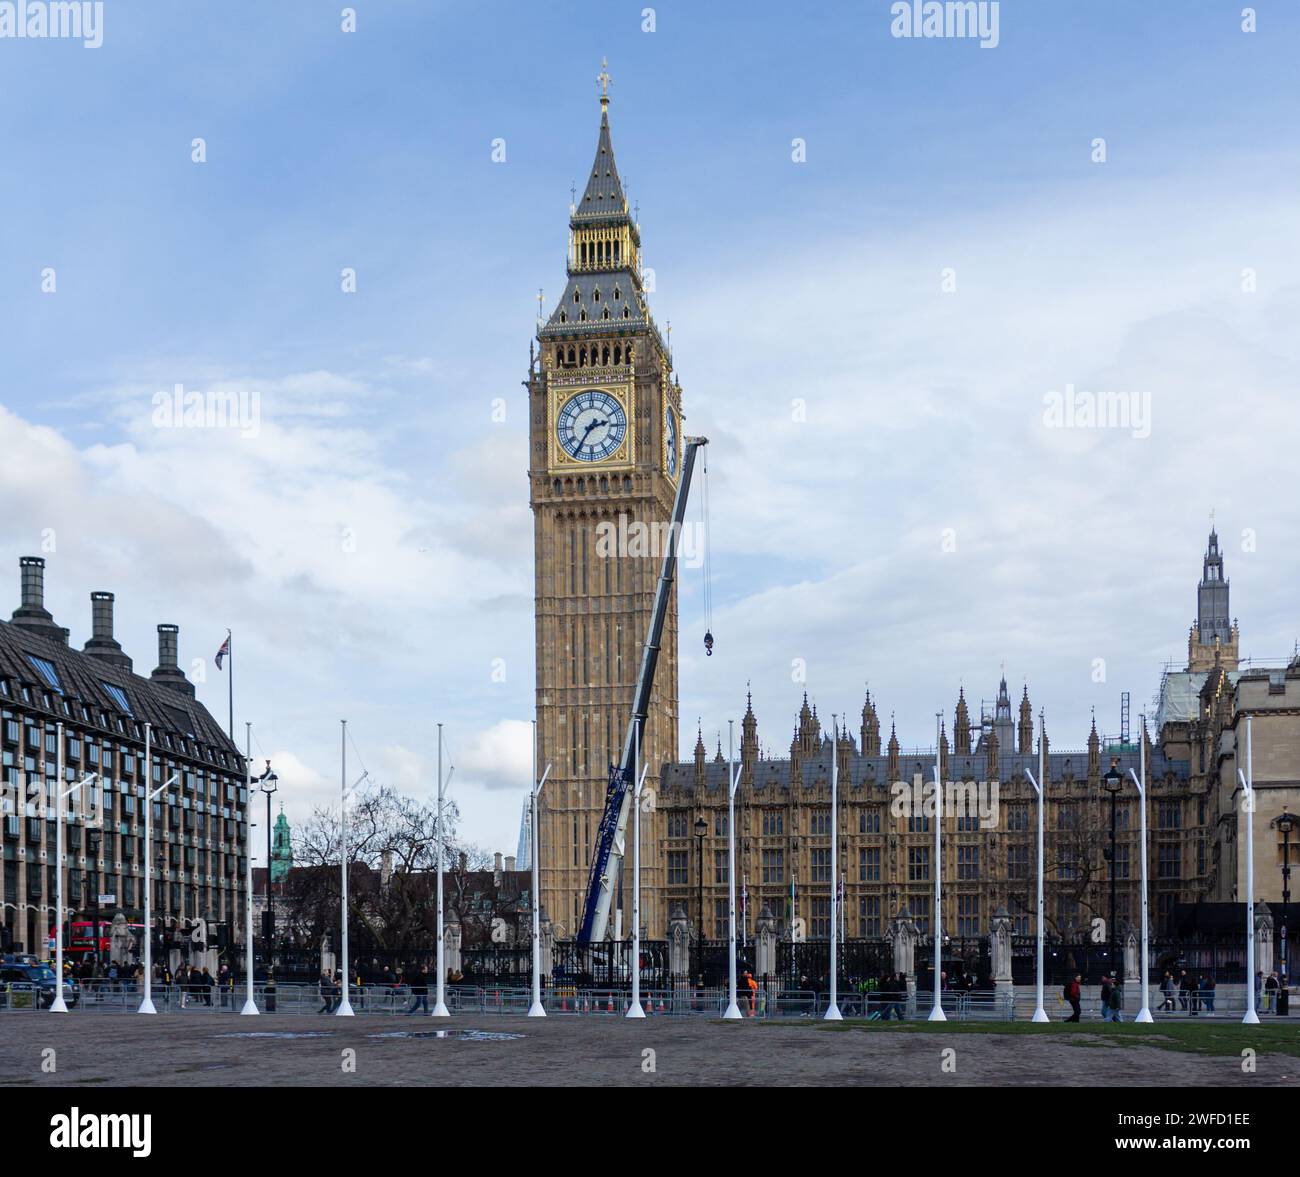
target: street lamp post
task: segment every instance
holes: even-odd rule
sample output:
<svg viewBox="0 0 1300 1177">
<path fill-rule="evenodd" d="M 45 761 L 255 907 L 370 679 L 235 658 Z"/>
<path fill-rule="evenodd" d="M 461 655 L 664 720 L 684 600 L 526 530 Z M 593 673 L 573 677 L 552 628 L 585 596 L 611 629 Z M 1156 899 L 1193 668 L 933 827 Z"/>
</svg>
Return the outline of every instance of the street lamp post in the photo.
<svg viewBox="0 0 1300 1177">
<path fill-rule="evenodd" d="M 272 895 L 272 796 L 278 787 L 278 776 L 272 771 L 270 761 L 266 760 L 266 770 L 258 779 L 260 786 L 266 797 L 267 809 L 266 834 L 266 906 L 263 916 L 263 936 L 266 949 L 267 966 L 269 971 L 273 958 L 273 943 L 275 924 Z"/>
<path fill-rule="evenodd" d="M 1255 806 L 1253 790 L 1253 775 L 1251 718 L 1248 714 L 1246 718 L 1246 769 L 1244 774 L 1239 768 L 1238 776 L 1243 792 L 1242 811 L 1246 829 L 1246 889 L 1247 893 L 1246 914 L 1246 930 L 1247 952 L 1246 975 L 1247 1007 L 1243 1020 L 1244 1024 L 1260 1024 L 1256 1008 L 1254 980 L 1256 971 L 1253 829 L 1253 817 Z"/>
<path fill-rule="evenodd" d="M 932 1008 L 927 1021 L 947 1021 L 942 1005 L 942 862 L 942 850 L 943 786 L 941 778 L 940 751 L 941 739 L 939 731 L 941 720 L 940 714 L 936 723 L 937 733 L 935 749 L 934 782 L 934 872 L 935 884 L 933 925 L 934 947 L 934 996 Z"/>
<path fill-rule="evenodd" d="M 1110 797 L 1110 823 L 1109 848 L 1106 853 L 1110 869 L 1110 907 L 1108 940 L 1110 967 L 1113 984 L 1115 979 L 1116 958 L 1116 893 L 1117 871 L 1116 842 L 1116 817 L 1118 796 L 1123 784 L 1123 778 L 1118 766 L 1118 758 L 1113 756 L 1110 768 L 1102 779 L 1103 786 Z"/>
<path fill-rule="evenodd" d="M 341 720 L 340 868 L 341 904 L 340 916 L 341 977 L 341 997 L 334 1015 L 348 1017 L 355 1016 L 350 1001 L 350 984 L 351 976 L 348 931 L 348 912 L 349 908 L 348 889 L 349 846 L 346 809 L 348 797 L 368 778 L 368 771 L 364 770 L 350 789 L 346 783 L 347 772 L 346 763 L 347 720 Z"/>
<path fill-rule="evenodd" d="M 1146 774 L 1146 731 L 1145 714 L 1140 719 L 1140 778 L 1130 767 L 1129 774 L 1138 788 L 1140 805 L 1141 855 L 1141 936 L 1140 971 L 1141 1007 L 1134 1020 L 1139 1023 L 1150 1023 L 1154 1021 L 1149 1006 L 1149 975 L 1148 971 L 1149 917 L 1147 821 Z"/>
<path fill-rule="evenodd" d="M 1039 773 L 1037 781 L 1027 769 L 1026 774 L 1035 791 L 1037 799 L 1037 839 L 1036 924 L 1036 1005 L 1032 1021 L 1038 1023 L 1049 1022 L 1044 1006 L 1044 914 L 1043 909 L 1044 895 L 1043 878 L 1044 856 L 1044 803 L 1043 788 L 1046 782 L 1046 763 L 1045 717 L 1040 710 Z"/>
<path fill-rule="evenodd" d="M 735 793 L 739 778 L 734 759 L 734 720 L 729 720 L 728 814 L 728 877 L 729 899 L 729 1003 L 723 1015 L 724 1020 L 736 1020 L 742 1017 L 737 1001 L 736 918 L 735 855 Z"/>
<path fill-rule="evenodd" d="M 432 1017 L 446 1018 L 450 1015 L 445 1003 L 444 924 L 443 855 L 445 838 L 443 821 L 446 781 L 442 772 L 443 725 L 438 723 L 438 783 L 436 829 L 437 844 L 436 915 L 437 922 L 436 937 L 436 965 L 438 974 L 436 980 L 436 1000 L 434 1008 L 431 1012 Z"/>
<path fill-rule="evenodd" d="M 1289 971 L 1287 929 L 1288 910 L 1290 899 L 1289 881 L 1291 870 L 1289 863 L 1289 838 L 1300 818 L 1285 810 L 1270 822 L 1270 828 L 1276 828 L 1283 836 L 1282 896 L 1283 914 L 1279 933 L 1280 955 L 1280 979 L 1277 1008 L 1280 1015 L 1289 1015 Z"/>
<path fill-rule="evenodd" d="M 833 729 L 831 775 L 831 843 L 830 942 L 829 946 L 830 986 L 829 1004 L 823 1020 L 838 1021 L 843 1019 L 838 1004 L 837 906 L 838 902 L 837 791 L 838 741 L 838 717 L 833 714 Z"/>
<path fill-rule="evenodd" d="M 694 833 L 697 843 L 697 877 L 698 911 L 697 939 L 699 952 L 699 975 L 702 975 L 704 963 L 703 953 L 704 935 L 703 860 L 704 841 L 707 833 L 707 824 L 702 816 L 697 818 L 694 824 Z"/>
<path fill-rule="evenodd" d="M 153 884 L 151 876 L 152 868 L 152 808 L 155 799 L 178 780 L 179 774 L 175 773 L 155 791 L 148 789 L 152 782 L 151 767 L 151 725 L 146 722 L 145 731 L 146 754 L 145 759 L 145 773 L 146 785 L 143 791 L 145 814 L 145 869 L 144 938 L 145 942 L 144 965 L 144 989 L 142 1002 L 137 1011 L 141 1014 L 157 1014 L 151 995 L 152 969 L 152 900 Z"/>
<path fill-rule="evenodd" d="M 246 1000 L 241 1010 L 241 1016 L 255 1016 L 260 1014 L 254 998 L 254 953 L 252 907 L 252 844 L 251 797 L 252 787 L 251 764 L 251 722 L 246 722 L 246 768 L 244 812 L 246 826 L 244 844 L 246 862 L 245 877 L 245 924 L 246 946 L 245 960 L 246 974 Z"/>
<path fill-rule="evenodd" d="M 642 789 L 648 765 L 643 769 L 640 765 L 640 721 L 638 720 L 634 729 L 634 748 L 633 771 L 636 783 L 632 795 L 633 817 L 633 874 L 632 895 L 631 1002 L 624 1016 L 634 1019 L 644 1019 L 646 1015 L 641 1005 L 640 994 L 640 817 L 642 798 Z"/>
<path fill-rule="evenodd" d="M 534 718 L 532 725 L 532 779 L 530 783 L 530 827 L 531 842 L 530 853 L 532 873 L 531 913 L 532 963 L 532 1003 L 528 1012 L 528 1017 L 546 1017 L 545 1009 L 541 999 L 540 918 L 540 878 L 538 816 L 538 798 L 552 767 L 549 763 L 539 781 L 536 774 L 537 722 Z"/>
</svg>

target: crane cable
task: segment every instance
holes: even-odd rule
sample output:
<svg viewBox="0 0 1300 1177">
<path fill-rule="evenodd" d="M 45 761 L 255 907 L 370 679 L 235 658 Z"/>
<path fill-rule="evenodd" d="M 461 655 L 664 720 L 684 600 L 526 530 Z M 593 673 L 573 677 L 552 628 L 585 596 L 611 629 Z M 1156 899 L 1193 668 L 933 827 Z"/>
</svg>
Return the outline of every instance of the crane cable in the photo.
<svg viewBox="0 0 1300 1177">
<path fill-rule="evenodd" d="M 707 452 L 704 457 L 702 506 L 703 522 L 702 528 L 703 558 L 701 565 L 703 578 L 703 600 L 706 628 L 704 640 L 706 656 L 712 656 L 714 642 L 712 631 L 712 590 L 709 491 L 708 462 Z"/>
</svg>

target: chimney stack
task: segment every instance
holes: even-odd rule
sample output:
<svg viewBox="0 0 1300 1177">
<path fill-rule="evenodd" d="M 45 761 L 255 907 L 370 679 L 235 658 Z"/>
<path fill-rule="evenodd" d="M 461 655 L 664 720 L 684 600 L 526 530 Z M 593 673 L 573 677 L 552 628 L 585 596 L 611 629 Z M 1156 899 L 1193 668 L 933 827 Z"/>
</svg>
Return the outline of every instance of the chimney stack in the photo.
<svg viewBox="0 0 1300 1177">
<path fill-rule="evenodd" d="M 159 684 L 191 698 L 195 697 L 195 689 L 178 666 L 178 626 L 171 624 L 160 624 L 156 627 L 158 632 L 159 666 L 152 672 L 151 680 Z"/>
<path fill-rule="evenodd" d="M 21 604 L 14 612 L 11 619 L 13 623 L 37 633 L 46 638 L 67 645 L 68 631 L 56 625 L 51 614 L 44 606 L 44 577 L 45 561 L 42 557 L 28 556 L 20 558 L 21 582 Z"/>
<path fill-rule="evenodd" d="M 516 856 L 505 856 L 505 868 L 506 872 L 512 873 L 516 871 Z"/>
<path fill-rule="evenodd" d="M 120 644 L 114 639 L 114 593 L 98 591 L 91 594 L 92 610 L 92 636 L 83 649 L 85 653 L 132 672 L 133 660 L 122 651 Z"/>
</svg>

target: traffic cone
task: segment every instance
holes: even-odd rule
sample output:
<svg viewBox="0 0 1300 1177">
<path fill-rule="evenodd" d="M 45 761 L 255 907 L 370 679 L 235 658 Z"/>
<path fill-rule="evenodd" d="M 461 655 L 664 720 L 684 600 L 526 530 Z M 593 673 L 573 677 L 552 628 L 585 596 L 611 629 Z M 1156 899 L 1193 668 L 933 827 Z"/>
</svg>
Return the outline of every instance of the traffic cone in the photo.
<svg viewBox="0 0 1300 1177">
<path fill-rule="evenodd" d="M 608 999 L 607 1004 L 607 1012 L 614 1012 L 613 998 L 611 993 Z"/>
</svg>

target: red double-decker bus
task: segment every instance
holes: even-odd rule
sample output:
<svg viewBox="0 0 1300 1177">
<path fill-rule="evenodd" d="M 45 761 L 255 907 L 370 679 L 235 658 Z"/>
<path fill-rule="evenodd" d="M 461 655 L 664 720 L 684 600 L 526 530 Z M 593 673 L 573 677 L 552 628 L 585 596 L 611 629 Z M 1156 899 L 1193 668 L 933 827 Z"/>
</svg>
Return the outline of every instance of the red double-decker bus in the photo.
<svg viewBox="0 0 1300 1177">
<path fill-rule="evenodd" d="M 74 959 L 83 957 L 96 951 L 94 920 L 73 920 L 70 925 L 64 947 L 65 955 Z M 99 937 L 98 950 L 101 955 L 107 955 L 111 948 L 112 922 L 100 919 L 99 924 Z M 142 923 L 128 923 L 128 927 L 138 946 L 142 951 L 144 926 Z M 51 927 L 48 941 L 50 953 L 54 953 L 56 931 Z"/>
</svg>

